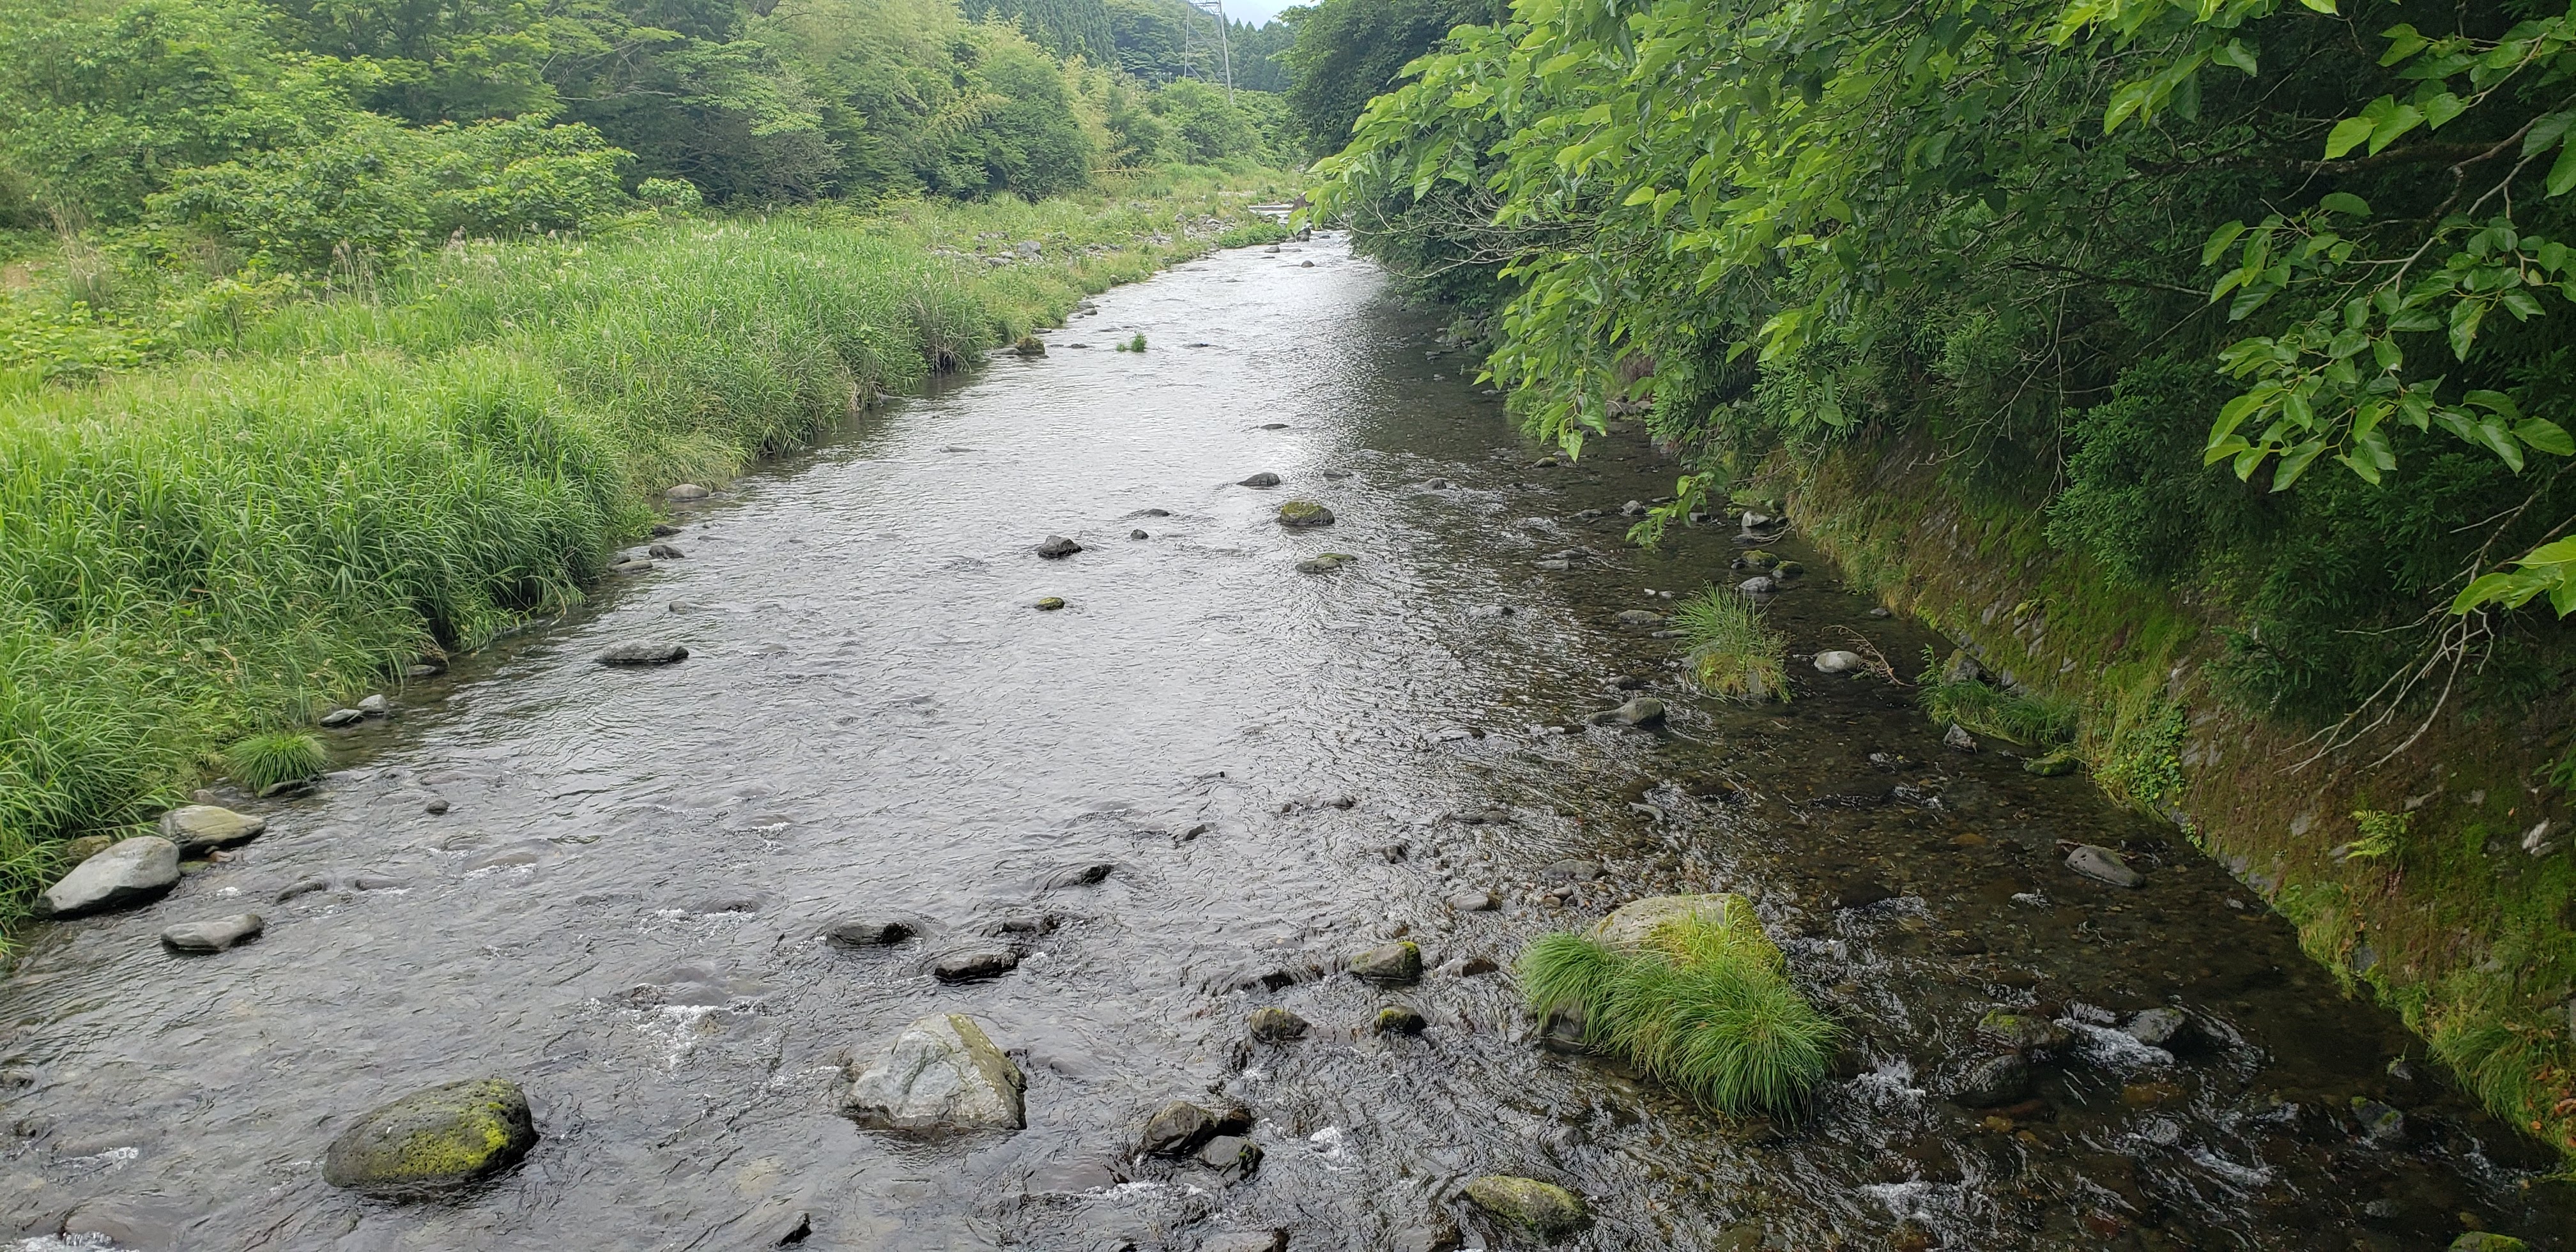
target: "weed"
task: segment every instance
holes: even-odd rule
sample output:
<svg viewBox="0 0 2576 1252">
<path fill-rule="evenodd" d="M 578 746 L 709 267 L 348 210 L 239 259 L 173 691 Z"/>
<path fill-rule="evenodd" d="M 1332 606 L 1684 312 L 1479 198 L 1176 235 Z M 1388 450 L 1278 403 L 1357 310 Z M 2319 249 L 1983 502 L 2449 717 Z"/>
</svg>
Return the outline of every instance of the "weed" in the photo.
<svg viewBox="0 0 2576 1252">
<path fill-rule="evenodd" d="M 1927 649 L 1925 671 L 1919 679 L 1918 699 L 1935 725 L 1956 724 L 1978 735 L 2002 739 L 2023 746 L 2054 747 L 2073 738 L 2078 720 L 2071 706 L 2032 694 L 2005 690 L 1970 676 L 1945 674 Z"/>
<path fill-rule="evenodd" d="M 2155 695 L 2132 696 L 2125 693 L 2117 709 L 2105 758 L 2096 772 L 2097 779 L 2112 794 L 2153 812 L 2180 794 L 2185 780 L 2179 753 L 2187 726 L 2184 707 Z"/>
<path fill-rule="evenodd" d="M 1840 1038 L 1840 1029 L 1816 1011 L 1788 980 L 1781 956 L 1748 914 L 1731 910 L 1725 922 L 1695 914 L 1667 923 L 1638 951 L 1616 951 L 1589 937 L 1564 933 L 1545 935 L 1525 948 L 1518 962 L 1521 982 L 1531 1007 L 1543 1015 L 1562 1006 L 1583 1011 L 1587 1043 L 1616 1052 L 1713 1110 L 1731 1114 L 1796 1108 L 1822 1077 Z"/>
<path fill-rule="evenodd" d="M 1229 228 L 1216 237 L 1215 246 L 1221 249 L 1229 249 L 1278 243 L 1291 238 L 1292 232 L 1282 223 L 1266 217 L 1249 220 Z"/>
<path fill-rule="evenodd" d="M 2339 860 L 2349 861 L 2393 858 L 2399 854 L 2412 821 L 2412 814 L 2384 812 L 2364 809 L 2352 813 L 2360 834 L 2358 838 L 2334 850 L 2332 854 Z"/>
<path fill-rule="evenodd" d="M 1766 626 L 1760 608 L 1748 597 L 1727 587 L 1710 586 L 1678 604 L 1673 614 L 1674 623 L 1691 646 L 1684 661 L 1695 682 L 1713 694 L 1751 702 L 1789 698 L 1785 661 L 1786 640 Z"/>
<path fill-rule="evenodd" d="M 328 753 L 319 738 L 306 732 L 266 732 L 245 737 L 224 750 L 221 757 L 226 770 L 245 787 L 256 793 L 276 784 L 318 777 L 328 766 Z"/>
<path fill-rule="evenodd" d="M 1117 350 L 1123 352 L 1144 353 L 1147 349 L 1146 338 L 1142 332 L 1138 332 L 1129 340 L 1116 346 Z"/>
</svg>

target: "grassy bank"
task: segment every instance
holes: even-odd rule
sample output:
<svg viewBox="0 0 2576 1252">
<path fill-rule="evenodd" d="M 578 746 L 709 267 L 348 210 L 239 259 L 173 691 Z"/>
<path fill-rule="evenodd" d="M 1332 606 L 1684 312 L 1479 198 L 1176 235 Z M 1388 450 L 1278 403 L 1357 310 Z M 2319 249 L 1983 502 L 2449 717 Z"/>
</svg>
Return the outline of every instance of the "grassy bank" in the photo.
<svg viewBox="0 0 2576 1252">
<path fill-rule="evenodd" d="M 2310 726 L 2248 711 L 2224 689 L 2228 598 L 2221 586 L 2150 590 L 2124 583 L 2048 542 L 2039 511 L 1949 479 L 1922 447 L 1893 439 L 1846 446 L 1809 465 L 1779 471 L 1803 528 L 1888 605 L 1928 620 L 2018 687 L 2073 718 L 2078 754 L 2112 796 L 2172 820 L 2299 927 L 2303 947 L 2356 991 L 2391 1005 L 2487 1106 L 2576 1161 L 2576 876 L 2569 790 L 2550 774 L 2576 728 L 2576 708 L 2548 700 L 2520 709 L 2454 701 L 2409 744 L 2423 710 L 2319 760 Z M 2532 848 L 2524 836 L 2549 822 Z"/>
<path fill-rule="evenodd" d="M 387 686 L 419 658 L 475 648 L 516 619 L 569 607 L 651 520 L 647 502 L 675 481 L 719 482 L 874 402 L 1063 316 L 1083 297 L 1213 246 L 1255 196 L 1206 184 L 1146 189 L 1110 203 L 908 204 L 867 215 L 828 208 L 754 218 L 637 217 L 605 239 L 457 244 L 402 268 L 241 318 L 174 301 L 160 324 L 80 322 L 76 244 L 20 268 L 1 321 L 18 331 L 0 380 L 0 919 L 14 917 L 61 868 L 60 839 L 143 822 L 220 767 L 227 746 L 295 727 L 355 695 Z M 1040 244 L 1039 259 L 987 263 L 1023 240 Z M 106 360 L 66 372 L 71 349 Z M 81 330 L 46 339 L 44 324 Z"/>
</svg>

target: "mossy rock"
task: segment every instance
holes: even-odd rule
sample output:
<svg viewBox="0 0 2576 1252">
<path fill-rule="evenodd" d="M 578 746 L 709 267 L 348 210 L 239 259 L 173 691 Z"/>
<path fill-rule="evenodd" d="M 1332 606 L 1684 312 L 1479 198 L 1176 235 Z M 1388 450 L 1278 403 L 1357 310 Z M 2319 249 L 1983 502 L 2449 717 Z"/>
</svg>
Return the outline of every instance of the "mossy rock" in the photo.
<svg viewBox="0 0 2576 1252">
<path fill-rule="evenodd" d="M 1760 571 L 1767 571 L 1773 569 L 1781 564 L 1781 558 L 1768 550 L 1756 548 L 1741 553 L 1739 559 L 1745 568 Z"/>
<path fill-rule="evenodd" d="M 1278 507 L 1278 520 L 1281 525 L 1296 528 L 1308 528 L 1332 525 L 1336 519 L 1330 509 L 1317 502 L 1302 500 L 1291 500 Z"/>
<path fill-rule="evenodd" d="M 2043 777 L 2057 777 L 2075 773 L 2083 767 L 2083 759 L 2071 748 L 2060 748 L 2043 756 L 2027 760 L 2022 765 L 2024 772 Z"/>
<path fill-rule="evenodd" d="M 1552 1242 L 1578 1233 L 1590 1219 L 1583 1199 L 1562 1187 L 1527 1178 L 1491 1174 L 1472 1180 L 1464 1191 L 1469 1200 L 1501 1222 L 1526 1230 Z"/>
<path fill-rule="evenodd" d="M 503 1170 L 522 1159 L 538 1139 L 526 1097 L 516 1083 L 500 1078 L 481 1078 L 417 1091 L 371 1112 L 335 1139 L 325 1152 L 323 1173 L 329 1184 L 389 1199 L 415 1199 L 452 1191 Z"/>
<path fill-rule="evenodd" d="M 1409 939 L 1378 946 L 1355 954 L 1350 959 L 1348 969 L 1355 976 L 1369 982 L 1391 986 L 1410 985 L 1420 981 L 1423 965 L 1419 947 Z"/>
<path fill-rule="evenodd" d="M 1661 948 L 1656 938 L 1668 925 L 1696 916 L 1729 932 L 1738 942 L 1763 954 L 1774 968 L 1785 966 L 1785 957 L 1763 931 L 1750 901 L 1739 893 L 1650 897 L 1630 902 L 1609 914 L 1592 928 L 1590 937 L 1604 946 L 1622 952 L 1638 952 L 1651 946 Z"/>
<path fill-rule="evenodd" d="M 2527 1252 L 2527 1244 L 2519 1239 L 2491 1232 L 2471 1231 L 2458 1236 L 2448 1247 L 2448 1252 Z"/>
</svg>

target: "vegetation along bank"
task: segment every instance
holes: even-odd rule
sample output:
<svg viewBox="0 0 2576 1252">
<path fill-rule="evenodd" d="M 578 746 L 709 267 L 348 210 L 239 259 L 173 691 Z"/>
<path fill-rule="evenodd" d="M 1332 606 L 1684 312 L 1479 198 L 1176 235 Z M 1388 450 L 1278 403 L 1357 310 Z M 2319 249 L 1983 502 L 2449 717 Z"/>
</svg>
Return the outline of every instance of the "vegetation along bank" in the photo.
<svg viewBox="0 0 2576 1252">
<path fill-rule="evenodd" d="M 218 771 L 256 787 L 308 778 L 328 764 L 311 719 L 538 616 L 570 607 L 653 522 L 648 503 L 676 483 L 715 484 L 875 402 L 1065 317 L 1084 296 L 1212 247 L 1278 235 L 1242 207 L 1267 195 L 1256 103 L 1230 104 L 1200 81 L 1156 83 L 1045 47 L 1006 14 L 975 22 L 951 6 L 866 0 L 759 15 L 731 4 L 596 7 L 553 23 L 469 10 L 408 26 L 403 12 L 206 0 L 140 0 L 119 6 L 0 4 L 0 564 L 0 918 L 16 917 L 67 862 L 62 840 L 139 823 Z M 972 104 L 935 125 L 915 113 L 947 89 Z M 900 72 L 923 82 L 894 104 L 865 94 Z M 781 113 L 726 121 L 768 89 Z"/>
<path fill-rule="evenodd" d="M 2243 0 L 2187 8 L 2113 0 L 1799 6 L 1762 0 L 1528 1 L 1462 23 L 1358 116 L 1348 148 L 1324 161 L 1320 211 L 1350 220 L 1370 250 L 1456 306 L 1531 430 L 1566 445 L 1632 427 L 1677 458 L 1678 484 L 1634 532 L 1640 543 L 1766 494 L 1888 600 L 1937 622 L 1984 665 L 1927 667 L 1921 688 L 1937 716 L 2038 759 L 2063 743 L 2109 792 L 2181 823 L 2298 925 L 2313 955 L 2397 1009 L 2488 1105 L 2576 1160 L 2576 481 L 2571 388 L 2576 17 L 2544 4 L 2478 3 L 2433 13 L 2378 2 Z"/>
</svg>

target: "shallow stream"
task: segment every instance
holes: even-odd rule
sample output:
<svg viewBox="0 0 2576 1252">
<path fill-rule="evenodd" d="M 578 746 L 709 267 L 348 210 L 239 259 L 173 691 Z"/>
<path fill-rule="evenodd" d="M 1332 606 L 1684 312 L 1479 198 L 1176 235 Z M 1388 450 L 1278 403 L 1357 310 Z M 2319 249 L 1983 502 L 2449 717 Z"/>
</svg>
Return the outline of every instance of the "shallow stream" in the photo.
<svg viewBox="0 0 2576 1252">
<path fill-rule="evenodd" d="M 4 1218 L 27 1245 L 295 1249 L 1118 1249 L 1192 1249 L 1221 1232 L 1284 1229 L 1294 1250 L 1516 1245 L 1456 1199 L 1465 1179 L 1493 1171 L 1557 1181 L 1590 1199 L 1589 1249 L 2441 1249 L 2470 1222 L 2563 1250 L 2576 1210 L 2544 1157 L 2456 1094 L 2391 1015 L 2344 997 L 2260 902 L 2166 828 L 2114 810 L 2083 778 L 2033 778 L 2001 747 L 1951 752 L 1902 686 L 1794 668 L 1795 701 L 1746 709 L 1693 696 L 1672 666 L 1678 643 L 1616 616 L 1737 573 L 1732 526 L 1690 531 L 1656 552 L 1624 547 L 1621 503 L 1671 490 L 1671 464 L 1615 438 L 1569 468 L 1543 460 L 1372 267 L 1327 241 L 1223 254 L 1102 297 L 1037 359 L 1004 358 L 941 393 L 902 402 L 674 517 L 685 556 L 605 587 L 584 611 L 394 693 L 394 714 L 335 741 L 344 769 L 313 797 L 263 805 L 271 831 L 147 909 L 40 929 L 0 999 Z M 1543 1051 L 1504 974 L 1457 972 L 1642 895 L 1723 888 L 1752 893 L 1803 985 L 1853 1032 L 1848 1058 L 1802 1120 L 1721 1121 L 1604 1061 Z M 521 1168 L 454 1202 L 388 1206 L 326 1187 L 320 1150 L 354 1115 L 417 1087 L 488 1073 L 524 1084 L 545 1139 Z M 910 1142 L 860 1129 L 834 1112 L 839 1058 L 946 1009 L 977 1014 L 1028 1074 L 1028 1130 L 1002 1137 Z M 1937 638 L 1847 590 L 1794 533 L 1774 547 L 1812 567 L 1770 609 L 1800 655 L 1864 641 L 1910 677 Z M 1217 1092 L 1250 1107 L 1263 1160 L 1245 1181 L 1134 1163 L 1136 1126 L 1159 1103 Z M 2062 1018 L 2079 1041 L 2016 1109 L 1963 1109 L 1946 1098 L 1988 1048 L 1975 1023 L 1998 1005 Z M 941 984 L 929 964 L 1005 921 L 1035 919 L 1018 969 L 987 982 Z M 177 958 L 154 940 L 163 925 L 249 909 L 268 917 L 264 938 L 214 957 Z M 1402 933 L 1445 970 L 1394 993 L 1334 973 L 1345 955 Z M 816 938 L 821 922 L 860 909 L 919 916 L 924 938 L 855 952 Z M 1674 708 L 1662 731 L 1589 726 L 1626 674 Z M 2111 1027 L 2139 1009 L 2171 1005 L 2193 1018 L 2196 1045 L 2150 1050 Z M 2128 892 L 2069 873 L 2064 842 L 2116 846 L 2148 879 Z M 1289 1046 L 1247 1045 L 1248 1011 L 1285 1005 L 1316 1026 Z M 612 670 L 591 657 L 628 640 L 686 644 L 679 666 Z M 1271 519 L 1288 497 L 1328 503 L 1339 524 L 1291 532 Z M 1429 1018 L 1413 1039 L 1368 1030 L 1390 1001 Z M 1477 888 L 1502 909 L 1460 914 L 1443 901 Z M 1052 532 L 1085 545 L 1063 561 L 1032 552 Z M 1327 550 L 1359 559 L 1325 575 L 1294 567 Z"/>
</svg>

